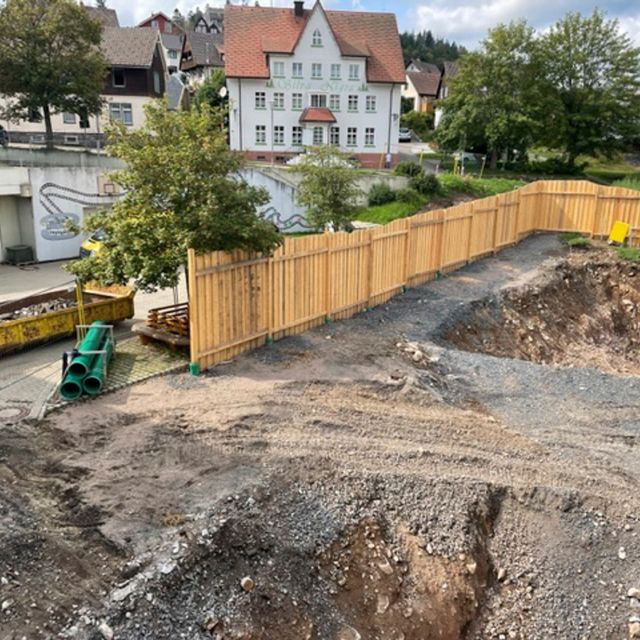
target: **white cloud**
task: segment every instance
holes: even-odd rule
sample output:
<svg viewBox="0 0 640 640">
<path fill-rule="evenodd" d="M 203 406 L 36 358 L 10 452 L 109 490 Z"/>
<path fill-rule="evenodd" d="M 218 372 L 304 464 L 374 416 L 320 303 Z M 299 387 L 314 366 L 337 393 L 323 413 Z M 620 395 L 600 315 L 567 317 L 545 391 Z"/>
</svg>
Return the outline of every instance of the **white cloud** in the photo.
<svg viewBox="0 0 640 640">
<path fill-rule="evenodd" d="M 635 46 L 640 46 L 640 12 L 636 16 L 626 16 L 619 19 L 621 30 L 626 32 L 628 34 Z"/>
</svg>

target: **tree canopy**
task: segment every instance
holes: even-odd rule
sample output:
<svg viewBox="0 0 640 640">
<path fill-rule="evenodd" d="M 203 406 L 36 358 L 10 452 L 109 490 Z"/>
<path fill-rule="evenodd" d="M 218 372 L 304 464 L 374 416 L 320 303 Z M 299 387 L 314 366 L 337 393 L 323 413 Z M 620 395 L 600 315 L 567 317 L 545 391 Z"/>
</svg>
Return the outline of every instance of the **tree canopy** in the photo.
<svg viewBox="0 0 640 640">
<path fill-rule="evenodd" d="M 2 109 L 3 115 L 9 119 L 32 119 L 36 116 L 44 118 L 47 145 L 51 146 L 53 141 L 51 115 L 58 112 L 70 112 L 82 115 L 95 114 L 101 111 L 103 103 L 101 96 L 106 76 L 106 61 L 100 50 L 101 28 L 99 21 L 92 19 L 84 8 L 72 0 L 7 0 L 0 8 L 0 64 L 1 90 L 6 100 Z"/>
<path fill-rule="evenodd" d="M 114 179 L 124 189 L 124 196 L 117 201 L 110 212 L 89 216 L 83 225 L 87 231 L 102 227 L 106 234 L 101 254 L 73 262 L 69 269 L 83 280 L 93 278 L 106 283 L 126 283 L 132 280 L 137 287 L 149 291 L 176 285 L 180 267 L 185 265 L 189 247 L 199 253 L 216 250 L 244 249 L 269 254 L 280 242 L 280 235 L 272 224 L 259 216 L 256 209 L 269 201 L 266 189 L 251 187 L 236 174 L 243 164 L 242 156 L 229 150 L 221 126 L 222 112 L 206 105 L 190 111 L 168 111 L 161 102 L 145 106 L 145 124 L 138 130 L 129 130 L 120 123 L 113 123 L 108 131 L 110 154 L 126 162 L 126 168 L 113 174 Z"/>
<path fill-rule="evenodd" d="M 538 144 L 562 151 L 569 165 L 573 166 L 579 154 L 609 154 L 635 139 L 640 133 L 640 49 L 632 45 L 629 37 L 621 33 L 617 20 L 606 20 L 602 12 L 595 10 L 590 17 L 571 13 L 562 18 L 547 33 L 537 34 L 523 21 L 490 30 L 479 51 L 463 55 L 459 61 L 459 73 L 450 80 L 449 96 L 442 102 L 443 116 L 437 135 L 444 148 L 450 149 L 486 147 L 495 156 L 500 153 L 525 152 L 531 145 Z"/>
<path fill-rule="evenodd" d="M 425 62 L 436 64 L 441 64 L 445 61 L 455 61 L 462 54 L 466 51 L 463 47 L 447 40 L 440 38 L 435 38 L 430 30 L 417 33 L 411 32 L 405 32 L 400 35 L 401 43 L 405 65 L 409 63 L 410 60 L 418 58 Z"/>
<path fill-rule="evenodd" d="M 356 183 L 358 176 L 346 155 L 340 152 L 333 145 L 322 145 L 309 148 L 296 168 L 304 175 L 298 187 L 297 201 L 308 209 L 308 221 L 318 229 L 323 229 L 330 224 L 335 231 L 342 229 L 350 230 L 352 217 L 357 208 L 357 199 L 361 192 Z"/>
</svg>

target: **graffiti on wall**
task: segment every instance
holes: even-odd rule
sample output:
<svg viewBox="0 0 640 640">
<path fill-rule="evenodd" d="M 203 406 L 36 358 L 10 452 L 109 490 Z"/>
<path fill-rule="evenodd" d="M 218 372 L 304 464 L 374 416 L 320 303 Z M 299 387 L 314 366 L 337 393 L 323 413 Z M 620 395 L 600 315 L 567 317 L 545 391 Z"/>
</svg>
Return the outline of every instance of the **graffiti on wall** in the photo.
<svg viewBox="0 0 640 640">
<path fill-rule="evenodd" d="M 73 239 L 78 234 L 67 228 L 68 222 L 78 225 L 80 221 L 79 215 L 65 210 L 69 203 L 73 203 L 93 207 L 108 206 L 112 204 L 117 194 L 106 194 L 90 193 L 63 186 L 50 182 L 46 182 L 39 188 L 39 201 L 47 214 L 40 219 L 40 235 L 46 240 L 57 241 Z"/>
</svg>

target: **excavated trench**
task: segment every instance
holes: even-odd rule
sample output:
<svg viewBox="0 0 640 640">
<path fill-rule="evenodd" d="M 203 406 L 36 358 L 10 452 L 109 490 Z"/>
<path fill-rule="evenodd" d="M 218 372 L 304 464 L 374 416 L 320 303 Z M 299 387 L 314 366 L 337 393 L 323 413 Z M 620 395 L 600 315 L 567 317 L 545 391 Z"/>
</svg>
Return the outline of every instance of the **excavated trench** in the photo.
<svg viewBox="0 0 640 640">
<path fill-rule="evenodd" d="M 640 374 L 640 264 L 618 260 L 609 253 L 602 252 L 595 255 L 590 254 L 562 261 L 543 282 L 520 288 L 508 289 L 499 296 L 487 298 L 471 305 L 461 312 L 465 315 L 442 330 L 441 335 L 448 342 L 465 351 L 484 353 L 500 357 L 527 360 L 535 363 L 574 367 L 594 367 L 609 372 L 627 374 Z"/>
</svg>

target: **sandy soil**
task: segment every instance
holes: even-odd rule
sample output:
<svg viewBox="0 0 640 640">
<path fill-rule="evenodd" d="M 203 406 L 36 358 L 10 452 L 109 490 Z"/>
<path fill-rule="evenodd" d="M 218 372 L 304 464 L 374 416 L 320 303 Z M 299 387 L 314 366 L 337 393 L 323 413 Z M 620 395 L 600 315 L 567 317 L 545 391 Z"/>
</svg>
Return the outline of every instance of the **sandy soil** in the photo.
<svg viewBox="0 0 640 640">
<path fill-rule="evenodd" d="M 555 238 L 541 236 L 401 296 L 371 312 L 268 346 L 200 377 L 169 375 L 69 408 L 39 424 L 23 423 L 0 429 L 0 638 L 209 638 L 355 640 L 613 638 L 631 637 L 640 600 L 627 597 L 630 588 L 640 588 L 639 421 L 640 390 L 634 349 L 618 354 L 619 339 L 600 348 L 611 368 L 600 358 L 579 362 L 559 355 L 586 346 L 564 337 L 562 315 L 550 313 L 576 286 L 561 287 L 566 275 L 584 283 L 590 256 L 566 256 Z M 636 288 L 634 272 L 592 255 L 599 265 L 576 300 L 615 277 L 625 291 L 609 309 L 632 308 L 624 302 Z M 605 317 L 599 292 L 574 318 Z M 541 357 L 520 348 L 522 344 L 537 344 Z M 558 294 L 551 304 L 549 283 Z"/>
</svg>

